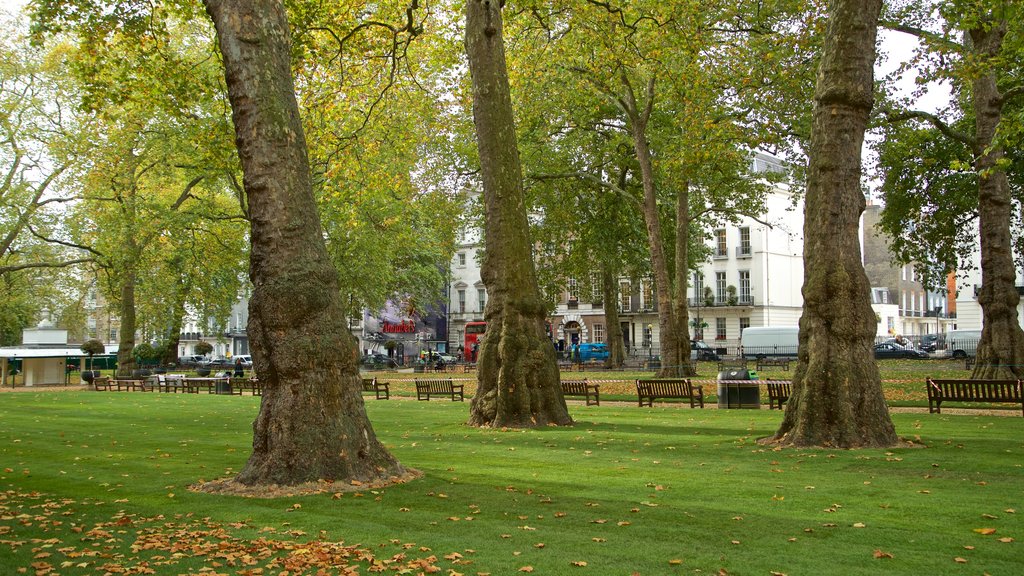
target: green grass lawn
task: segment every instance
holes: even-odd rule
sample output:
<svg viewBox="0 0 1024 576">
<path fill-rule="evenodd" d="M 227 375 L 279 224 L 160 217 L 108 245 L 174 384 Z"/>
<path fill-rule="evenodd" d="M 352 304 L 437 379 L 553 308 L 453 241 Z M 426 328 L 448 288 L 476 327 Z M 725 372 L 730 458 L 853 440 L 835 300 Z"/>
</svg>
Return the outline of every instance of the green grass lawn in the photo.
<svg viewBox="0 0 1024 576">
<path fill-rule="evenodd" d="M 1024 537 L 1024 417 L 893 414 L 900 435 L 925 447 L 883 451 L 770 450 L 755 442 L 778 427 L 781 412 L 571 405 L 577 426 L 526 431 L 492 431 L 467 428 L 468 404 L 451 402 L 367 401 L 377 434 L 404 464 L 424 472 L 422 479 L 383 489 L 262 500 L 190 492 L 188 485 L 234 474 L 247 459 L 259 397 L 80 392 L 0 394 L 0 574 L 180 574 L 317 574 L 344 574 L 343 565 L 356 566 L 351 573 L 515 574 L 527 566 L 536 574 L 983 574 L 1020 574 L 1023 565 L 1020 542 Z"/>
</svg>

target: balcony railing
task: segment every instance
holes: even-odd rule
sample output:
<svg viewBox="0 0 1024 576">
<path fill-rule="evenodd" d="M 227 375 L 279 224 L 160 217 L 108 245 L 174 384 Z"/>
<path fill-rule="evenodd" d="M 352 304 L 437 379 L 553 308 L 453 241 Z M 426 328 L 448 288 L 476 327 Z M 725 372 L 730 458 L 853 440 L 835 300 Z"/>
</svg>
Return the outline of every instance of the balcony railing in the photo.
<svg viewBox="0 0 1024 576">
<path fill-rule="evenodd" d="M 750 258 L 752 255 L 752 251 L 751 246 L 747 245 L 748 246 L 740 246 L 735 249 L 736 257 L 739 258 Z"/>
<path fill-rule="evenodd" d="M 703 298 L 692 298 L 688 299 L 688 305 L 690 308 L 703 307 L 715 307 L 738 306 L 742 306 L 747 307 L 755 305 L 755 300 L 752 296 L 738 296 L 735 303 L 730 303 L 728 298 L 721 299 L 716 298 L 709 303 Z"/>
<path fill-rule="evenodd" d="M 721 249 L 717 248 L 712 252 L 713 259 L 727 259 L 729 255 L 727 249 Z"/>
</svg>

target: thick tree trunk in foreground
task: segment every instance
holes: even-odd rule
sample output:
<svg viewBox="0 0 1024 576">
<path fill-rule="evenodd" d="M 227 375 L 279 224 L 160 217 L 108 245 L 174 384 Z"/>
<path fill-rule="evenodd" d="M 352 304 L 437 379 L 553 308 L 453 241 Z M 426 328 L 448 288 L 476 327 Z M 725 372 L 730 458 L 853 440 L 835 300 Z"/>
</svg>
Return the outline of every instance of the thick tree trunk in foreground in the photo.
<svg viewBox="0 0 1024 576">
<path fill-rule="evenodd" d="M 983 328 L 972 378 L 1024 378 L 1024 334 L 1018 321 L 1017 310 L 1020 298 L 1017 290 L 1012 250 L 1011 221 L 1012 206 L 1010 189 L 1005 169 L 998 163 L 1006 156 L 1002 147 L 992 145 L 1002 114 L 1002 96 L 998 89 L 995 74 L 991 70 L 973 80 L 973 103 L 976 121 L 975 138 L 975 169 L 979 175 L 979 218 L 982 284 L 978 297 L 983 316 Z M 974 55 L 986 62 L 1000 55 L 1007 26 L 1005 21 L 987 22 L 969 32 Z"/>
<path fill-rule="evenodd" d="M 468 0 L 466 4 L 466 47 L 472 79 L 473 106 L 485 199 L 485 253 L 481 274 L 488 293 L 485 316 L 487 331 L 478 351 L 478 390 L 471 403 L 470 425 L 508 427 L 528 427 L 552 424 L 567 425 L 572 423 L 562 394 L 553 346 L 546 334 L 544 324 L 546 308 L 539 294 L 530 241 L 502 36 L 501 3 L 497 0 Z"/>
<path fill-rule="evenodd" d="M 255 370 L 263 387 L 262 405 L 254 425 L 253 453 L 235 481 L 248 485 L 292 485 L 320 479 L 369 482 L 387 480 L 403 473 L 403 469 L 376 438 L 361 398 L 356 344 L 349 334 L 339 296 L 336 273 L 327 254 L 312 189 L 305 141 L 295 97 L 290 65 L 291 40 L 285 13 L 281 0 L 204 0 L 208 12 L 214 22 L 222 55 L 251 218 L 250 278 L 254 286 L 248 328 Z"/>
<path fill-rule="evenodd" d="M 829 3 L 830 17 L 816 85 L 806 200 L 804 263 L 805 267 L 804 310 L 800 323 L 799 357 L 793 380 L 793 391 L 774 441 L 783 445 L 839 447 L 843 448 L 896 445 L 898 440 L 883 397 L 879 374 L 872 352 L 876 320 L 870 305 L 870 287 L 861 262 L 857 223 L 866 203 L 860 185 L 862 140 L 872 105 L 874 49 L 881 0 L 834 0 Z"/>
<path fill-rule="evenodd" d="M 606 368 L 619 368 L 623 366 L 626 358 L 625 347 L 617 304 L 618 284 L 617 274 L 613 273 L 613 269 L 607 263 L 603 263 L 601 267 L 602 297 L 605 311 L 606 341 L 609 351 L 609 356 L 604 364 Z"/>
</svg>

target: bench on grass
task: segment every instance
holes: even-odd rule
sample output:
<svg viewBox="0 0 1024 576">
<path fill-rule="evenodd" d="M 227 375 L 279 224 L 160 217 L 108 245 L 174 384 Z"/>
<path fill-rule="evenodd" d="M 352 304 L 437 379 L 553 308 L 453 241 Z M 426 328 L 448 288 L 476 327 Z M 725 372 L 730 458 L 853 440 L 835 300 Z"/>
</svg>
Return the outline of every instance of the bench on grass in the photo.
<svg viewBox="0 0 1024 576">
<path fill-rule="evenodd" d="M 600 405 L 599 396 L 599 385 L 590 383 L 585 379 L 583 380 L 562 380 L 561 385 L 563 396 L 571 396 L 584 397 L 587 406 L 592 405 L 591 396 L 593 396 L 593 405 Z"/>
<path fill-rule="evenodd" d="M 451 400 L 455 401 L 457 395 L 459 402 L 464 400 L 462 384 L 454 384 L 452 378 L 446 379 L 415 379 L 415 383 L 417 395 L 417 400 L 425 400 L 429 401 L 432 395 L 443 395 L 450 396 Z"/>
<path fill-rule="evenodd" d="M 1022 415 L 1024 415 L 1024 394 L 1022 394 L 1022 380 L 981 380 L 959 379 L 937 379 L 927 378 L 926 385 L 930 413 L 941 413 L 941 405 L 943 401 L 966 402 L 1001 403 L 1013 403 L 1021 405 Z"/>
<path fill-rule="evenodd" d="M 389 399 L 389 383 L 385 382 L 379 383 L 375 377 L 370 379 L 364 378 L 362 380 L 362 392 L 373 392 L 377 400 L 384 399 Z"/>
<path fill-rule="evenodd" d="M 111 391 L 111 383 L 109 377 L 95 377 L 92 383 L 95 390 L 98 391 L 102 390 L 107 391 Z"/>
<path fill-rule="evenodd" d="M 143 392 L 149 391 L 144 380 L 138 379 L 114 379 L 109 381 L 110 385 L 115 386 L 118 391 L 122 391 L 122 387 L 127 391 L 131 391 L 133 390 Z"/>
<path fill-rule="evenodd" d="M 723 360 L 718 362 L 718 371 L 720 372 L 728 370 L 747 370 L 748 367 L 746 359 L 737 359 L 735 360 Z"/>
<path fill-rule="evenodd" d="M 784 357 L 762 357 L 757 359 L 756 370 L 760 371 L 769 366 L 780 367 L 787 372 L 789 370 L 790 358 Z"/>
<path fill-rule="evenodd" d="M 971 356 L 967 356 L 964 360 L 965 360 L 965 370 L 972 370 L 974 366 L 976 361 L 976 357 Z"/>
<path fill-rule="evenodd" d="M 233 377 L 230 378 L 230 385 L 233 393 L 242 396 L 245 390 L 250 390 L 253 396 L 260 395 L 259 384 L 258 380 L 254 377 Z"/>
<path fill-rule="evenodd" d="M 692 408 L 699 404 L 700 408 L 704 408 L 704 399 L 702 385 L 692 386 L 690 379 L 663 378 L 665 379 L 636 379 L 636 385 L 638 396 L 639 406 L 653 406 L 653 400 L 657 398 L 671 398 L 688 399 Z"/>
<path fill-rule="evenodd" d="M 769 409 L 777 409 L 782 410 L 784 405 L 788 400 L 791 394 L 791 381 L 766 380 L 766 384 L 769 402 Z"/>
</svg>

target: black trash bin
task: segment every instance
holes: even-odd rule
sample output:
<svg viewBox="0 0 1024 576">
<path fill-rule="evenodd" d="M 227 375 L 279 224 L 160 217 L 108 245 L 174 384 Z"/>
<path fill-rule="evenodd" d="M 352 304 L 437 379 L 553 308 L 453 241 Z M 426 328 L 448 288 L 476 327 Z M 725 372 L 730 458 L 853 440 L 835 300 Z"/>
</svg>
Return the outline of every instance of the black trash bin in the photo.
<svg viewBox="0 0 1024 576">
<path fill-rule="evenodd" d="M 232 395 L 232 386 L 229 379 L 218 379 L 215 384 L 215 390 L 216 394 L 225 394 Z"/>
<path fill-rule="evenodd" d="M 723 409 L 760 409 L 760 394 L 757 374 L 754 370 L 738 369 L 727 369 L 718 373 L 718 408 Z"/>
</svg>

